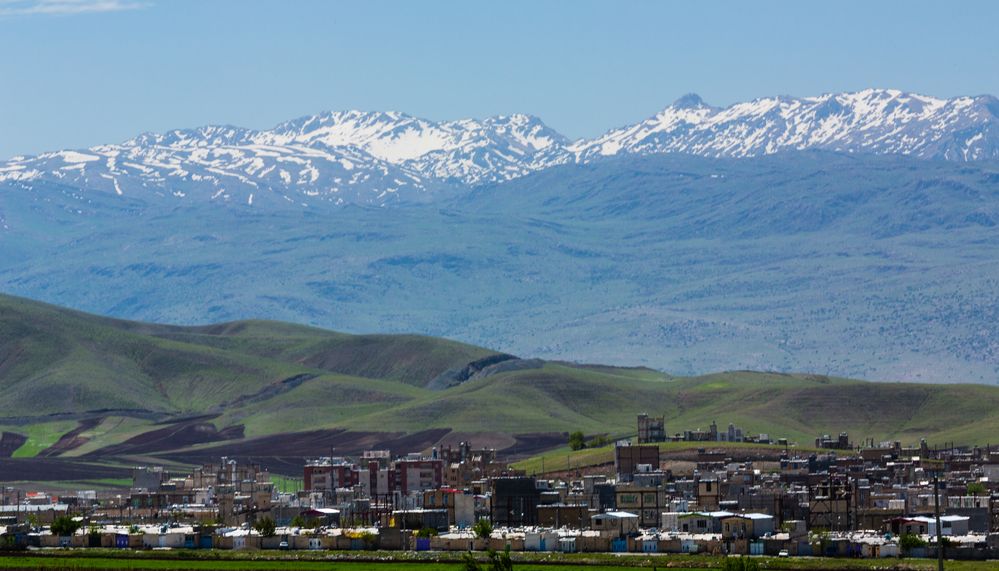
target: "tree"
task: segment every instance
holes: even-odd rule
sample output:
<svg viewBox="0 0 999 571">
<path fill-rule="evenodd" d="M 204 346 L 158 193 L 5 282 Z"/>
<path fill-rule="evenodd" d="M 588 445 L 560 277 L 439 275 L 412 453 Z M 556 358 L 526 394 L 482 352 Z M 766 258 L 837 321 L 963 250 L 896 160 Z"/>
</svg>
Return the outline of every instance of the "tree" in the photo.
<svg viewBox="0 0 999 571">
<path fill-rule="evenodd" d="M 568 441 L 569 446 L 571 450 L 576 451 L 580 450 L 585 448 L 585 437 L 582 432 L 576 431 L 569 434 Z"/>
<path fill-rule="evenodd" d="M 308 527 L 305 518 L 300 514 L 291 519 L 290 525 L 293 527 L 303 528 Z"/>
<path fill-rule="evenodd" d="M 82 522 L 78 521 L 67 515 L 56 517 L 50 526 L 50 530 L 53 535 L 63 537 L 72 535 L 83 526 Z"/>
<path fill-rule="evenodd" d="M 908 533 L 910 534 L 903 534 L 899 539 L 898 543 L 901 550 L 906 553 L 910 552 L 914 548 L 924 547 L 928 544 L 919 535 Z"/>
<path fill-rule="evenodd" d="M 481 518 L 473 525 L 472 530 L 478 538 L 487 539 L 491 536 L 493 529 L 491 522 L 485 518 Z"/>
<path fill-rule="evenodd" d="M 438 535 L 438 531 L 431 527 L 422 527 L 417 531 L 416 536 L 420 538 L 429 538 Z"/>
<path fill-rule="evenodd" d="M 830 544 L 830 535 L 828 531 L 823 530 L 821 531 L 812 533 L 810 536 L 810 544 L 818 544 L 818 549 L 820 554 L 825 554 Z"/>
<path fill-rule="evenodd" d="M 269 517 L 265 517 L 258 520 L 253 523 L 253 529 L 257 531 L 262 537 L 274 537 L 276 530 L 276 525 L 273 519 Z"/>
<path fill-rule="evenodd" d="M 981 482 L 973 482 L 967 485 L 967 494 L 974 496 L 987 495 L 988 490 L 986 486 Z"/>
</svg>

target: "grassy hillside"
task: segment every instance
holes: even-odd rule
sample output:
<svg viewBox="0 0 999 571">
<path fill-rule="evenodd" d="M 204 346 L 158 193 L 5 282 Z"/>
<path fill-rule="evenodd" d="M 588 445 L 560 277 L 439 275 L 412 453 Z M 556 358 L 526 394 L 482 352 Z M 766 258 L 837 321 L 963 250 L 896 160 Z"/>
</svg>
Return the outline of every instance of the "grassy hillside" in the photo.
<svg viewBox="0 0 999 571">
<path fill-rule="evenodd" d="M 728 372 L 693 378 L 654 377 L 627 369 L 616 372 L 602 372 L 550 363 L 540 369 L 519 371 L 476 380 L 440 394 L 427 395 L 393 408 L 347 420 L 346 425 L 367 430 L 386 425 L 408 430 L 432 427 L 528 432 L 583 430 L 586 434 L 633 435 L 636 413 L 665 414 L 669 433 L 698 428 L 705 429 L 714 420 L 724 429 L 730 421 L 750 433 L 766 433 L 808 445 L 818 434 L 848 431 L 857 440 L 868 437 L 916 442 L 924 437 L 933 442 L 955 441 L 985 443 L 995 432 L 999 418 L 999 389 L 978 385 L 939 385 L 871 382 L 815 376 L 748 372 Z"/>
<path fill-rule="evenodd" d="M 407 335 L 349 335 L 276 322 L 252 321 L 197 327 L 160 326 L 105 319 L 18 298 L 0 297 L 0 429 L 26 437 L 13 459 L 35 457 L 113 461 L 120 457 L 150 461 L 184 451 L 213 450 L 240 442 L 256 456 L 273 455 L 292 467 L 296 460 L 282 455 L 291 442 L 298 455 L 348 445 L 373 447 L 390 442 L 404 452 L 431 445 L 447 434 L 502 447 L 529 440 L 537 450 L 563 445 L 565 432 L 577 430 L 616 438 L 634 435 L 636 413 L 665 414 L 669 433 L 732 422 L 750 433 L 766 433 L 808 445 L 817 434 L 848 431 L 855 441 L 866 438 L 986 444 L 999 431 L 999 389 L 990 386 L 876 383 L 830 377 L 741 371 L 686 378 L 673 377 L 648 369 L 593 366 L 516 359 L 484 349 L 440 339 Z M 430 382 L 444 374 L 457 382 L 448 389 Z M 490 368 L 482 366 L 498 357 L 507 360 Z"/>
<path fill-rule="evenodd" d="M 0 394 L 0 415 L 17 417 L 114 409 L 129 409 L 156 414 L 205 412 L 213 406 L 239 395 L 261 389 L 265 384 L 306 372 L 308 368 L 293 363 L 263 358 L 252 354 L 138 333 L 116 322 L 15 298 L 3 297 L 0 301 L 0 373 L 4 389 Z"/>
<path fill-rule="evenodd" d="M 280 323 L 252 321 L 193 328 L 148 325 L 101 318 L 9 296 L 0 296 L 0 375 L 4 389 L 0 395 L 0 416 L 32 416 L 114 409 L 130 409 L 165 414 L 203 413 L 264 389 L 269 385 L 292 376 L 328 372 L 396 381 L 420 387 L 438 375 L 494 353 L 490 351 L 450 341 L 417 336 L 354 336 Z"/>
<path fill-rule="evenodd" d="M 459 369 L 470 362 L 497 354 L 493 351 L 448 340 L 416 335 L 350 335 L 309 327 L 270 321 L 242 321 L 204 327 L 157 329 L 150 330 L 156 336 L 228 350 L 254 354 L 315 369 L 352 376 L 393 380 L 416 386 L 423 386 L 438 375 L 450 369 Z"/>
</svg>

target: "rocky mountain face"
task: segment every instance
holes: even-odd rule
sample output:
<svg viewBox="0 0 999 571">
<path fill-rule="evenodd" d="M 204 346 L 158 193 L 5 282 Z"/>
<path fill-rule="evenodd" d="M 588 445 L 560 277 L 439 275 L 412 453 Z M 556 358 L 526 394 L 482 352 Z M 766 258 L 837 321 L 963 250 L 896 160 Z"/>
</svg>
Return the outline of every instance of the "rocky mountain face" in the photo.
<svg viewBox="0 0 999 571">
<path fill-rule="evenodd" d="M 464 187 L 507 181 L 563 164 L 592 162 L 609 156 L 676 153 L 712 157 L 743 158 L 806 150 L 822 150 L 855 154 L 896 155 L 961 162 L 999 159 L 999 100 L 991 96 L 941 99 L 896 91 L 874 90 L 799 98 L 780 96 L 739 103 L 726 108 L 712 107 L 691 93 L 643 122 L 612 130 L 596 138 L 571 141 L 533 116 L 517 115 L 435 122 L 396 112 L 332 111 L 289 121 L 263 131 L 227 126 L 213 126 L 142 135 L 121 143 L 17 157 L 0 164 L 0 182 L 27 186 L 47 182 L 90 192 L 105 192 L 151 200 L 197 200 L 229 204 L 297 206 L 362 204 L 369 205 L 432 201 Z"/>
</svg>

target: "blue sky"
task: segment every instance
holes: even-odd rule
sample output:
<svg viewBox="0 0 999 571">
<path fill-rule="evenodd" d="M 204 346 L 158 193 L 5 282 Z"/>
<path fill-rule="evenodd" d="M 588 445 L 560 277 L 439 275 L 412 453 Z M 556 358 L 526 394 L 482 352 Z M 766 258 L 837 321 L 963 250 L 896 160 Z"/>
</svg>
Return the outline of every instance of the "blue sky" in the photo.
<svg viewBox="0 0 999 571">
<path fill-rule="evenodd" d="M 0 157 L 120 141 L 140 132 L 218 123 L 264 128 L 297 116 L 328 109 L 400 110 L 434 120 L 517 112 L 533 113 L 570 137 L 589 136 L 649 116 L 686 92 L 696 92 L 716 106 L 774 94 L 807 95 L 872 87 L 891 87 L 939 96 L 999 94 L 999 2 L 673 2 L 504 1 L 500 2 L 254 2 L 162 0 L 0 0 Z"/>
</svg>

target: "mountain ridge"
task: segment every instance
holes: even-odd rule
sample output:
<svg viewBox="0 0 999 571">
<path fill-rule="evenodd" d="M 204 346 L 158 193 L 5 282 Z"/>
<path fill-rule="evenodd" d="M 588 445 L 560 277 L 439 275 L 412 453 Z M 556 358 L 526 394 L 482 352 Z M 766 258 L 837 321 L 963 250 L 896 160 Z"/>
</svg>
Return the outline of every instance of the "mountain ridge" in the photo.
<svg viewBox="0 0 999 571">
<path fill-rule="evenodd" d="M 16 157 L 0 163 L 0 183 L 28 185 L 47 182 L 72 185 L 86 192 L 98 191 L 141 198 L 174 200 L 192 198 L 230 204 L 289 204 L 300 208 L 320 203 L 381 205 L 432 201 L 461 187 L 505 182 L 567 163 L 586 163 L 618 155 L 687 154 L 710 157 L 748 158 L 809 149 L 861 154 L 897 154 L 932 160 L 967 162 L 999 159 L 999 100 L 989 95 L 940 99 L 887 88 L 807 97 L 776 96 L 720 107 L 709 106 L 696 94 L 686 94 L 656 114 L 638 123 L 610 130 L 596 138 L 571 141 L 535 116 L 522 114 L 500 115 L 485 118 L 433 121 L 394 111 L 328 111 L 293 119 L 263 130 L 217 125 L 142 134 L 120 143 Z"/>
</svg>

